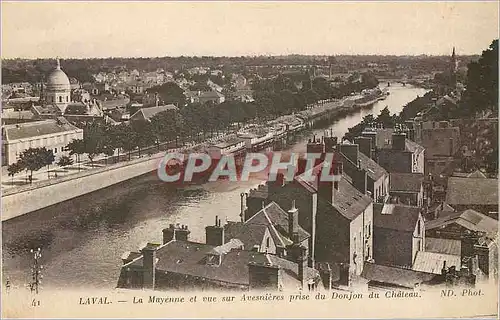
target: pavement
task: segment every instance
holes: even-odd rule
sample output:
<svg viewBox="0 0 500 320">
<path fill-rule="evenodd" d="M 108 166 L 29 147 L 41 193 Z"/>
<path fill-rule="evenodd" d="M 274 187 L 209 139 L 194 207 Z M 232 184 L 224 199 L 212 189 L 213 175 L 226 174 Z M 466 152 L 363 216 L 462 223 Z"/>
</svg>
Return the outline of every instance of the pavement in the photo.
<svg viewBox="0 0 500 320">
<path fill-rule="evenodd" d="M 129 154 L 121 152 L 119 156 L 116 151 L 114 156 L 108 156 L 100 155 L 94 158 L 92 164 L 84 154 L 80 156 L 81 163 L 76 161 L 76 156 L 72 157 L 75 162 L 70 166 L 60 167 L 55 164 L 51 165 L 49 168 L 45 167 L 33 173 L 33 182 L 45 181 L 64 177 L 86 171 L 98 169 L 119 162 L 125 162 L 129 161 Z M 141 158 L 147 159 L 149 154 L 155 154 L 165 152 L 185 152 L 189 150 L 202 148 L 208 144 L 222 141 L 229 136 L 225 134 L 221 134 L 200 143 L 188 143 L 181 147 L 177 148 L 172 148 L 173 141 L 161 144 L 159 151 L 157 146 L 152 146 L 147 148 L 141 149 L 141 153 L 140 157 L 138 149 L 130 153 L 130 161 Z M 7 166 L 2 167 L 1 189 L 4 190 L 16 187 L 30 185 L 28 178 L 29 172 L 18 173 L 14 177 L 8 176 Z"/>
</svg>

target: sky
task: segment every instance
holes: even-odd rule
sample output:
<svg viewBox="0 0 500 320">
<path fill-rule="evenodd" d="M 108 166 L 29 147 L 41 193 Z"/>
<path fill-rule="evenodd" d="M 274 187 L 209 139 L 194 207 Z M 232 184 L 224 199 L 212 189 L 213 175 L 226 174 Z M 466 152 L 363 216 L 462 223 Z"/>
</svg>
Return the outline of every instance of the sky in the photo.
<svg viewBox="0 0 500 320">
<path fill-rule="evenodd" d="M 78 58 L 111 57 L 204 56 L 279 55 L 296 54 L 338 55 L 342 54 L 447 55 L 455 45 L 458 54 L 479 54 L 488 47 L 492 40 L 498 38 L 498 2 L 373 2 L 254 2 L 131 2 L 2 2 L 1 14 L 2 40 L 2 58 Z"/>
</svg>

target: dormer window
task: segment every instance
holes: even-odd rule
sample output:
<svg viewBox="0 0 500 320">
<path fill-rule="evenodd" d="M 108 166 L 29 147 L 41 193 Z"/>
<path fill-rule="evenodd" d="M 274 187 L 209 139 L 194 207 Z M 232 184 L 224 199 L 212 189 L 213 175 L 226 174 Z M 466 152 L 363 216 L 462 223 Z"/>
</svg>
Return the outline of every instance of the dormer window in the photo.
<svg viewBox="0 0 500 320">
<path fill-rule="evenodd" d="M 207 265 L 211 265 L 218 266 L 221 264 L 221 257 L 220 255 L 210 254 L 208 255 L 207 256 Z"/>
</svg>

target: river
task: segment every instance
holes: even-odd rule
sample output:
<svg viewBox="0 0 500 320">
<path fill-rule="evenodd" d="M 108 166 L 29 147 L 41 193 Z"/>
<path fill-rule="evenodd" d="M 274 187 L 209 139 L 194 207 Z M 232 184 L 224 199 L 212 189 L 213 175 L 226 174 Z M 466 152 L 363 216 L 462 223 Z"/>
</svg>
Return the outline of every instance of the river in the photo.
<svg viewBox="0 0 500 320">
<path fill-rule="evenodd" d="M 135 251 L 148 241 L 161 242 L 162 234 L 161 230 L 171 223 L 187 224 L 191 232 L 191 239 L 204 242 L 204 227 L 213 223 L 215 215 L 235 221 L 239 220 L 240 194 L 257 185 L 262 181 L 216 183 L 177 189 L 160 181 L 154 172 L 87 195 L 4 222 L 2 228 L 3 250 L 3 277 L 9 279 L 14 287 L 20 287 L 29 282 L 31 276 L 30 271 L 32 260 L 29 250 L 34 247 L 42 247 L 43 280 L 42 288 L 114 288 L 118 278 L 122 254 L 127 251 Z M 340 138 L 353 126 L 360 122 L 363 117 L 369 114 L 378 115 L 386 105 L 392 113 L 399 113 L 404 105 L 418 96 L 423 96 L 427 90 L 408 86 L 394 84 L 389 88 L 390 94 L 386 100 L 379 101 L 370 110 L 363 110 L 339 120 L 327 127 L 332 129 L 334 134 Z M 321 135 L 326 128 L 300 133 L 295 144 L 290 147 L 291 151 L 303 152 L 308 138 L 313 134 Z"/>
</svg>

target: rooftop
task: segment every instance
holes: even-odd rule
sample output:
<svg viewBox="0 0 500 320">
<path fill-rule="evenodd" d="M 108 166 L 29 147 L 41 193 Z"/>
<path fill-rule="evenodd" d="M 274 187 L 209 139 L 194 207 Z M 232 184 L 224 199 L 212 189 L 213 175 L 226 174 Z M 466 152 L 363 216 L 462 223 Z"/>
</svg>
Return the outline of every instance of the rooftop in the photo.
<svg viewBox="0 0 500 320">
<path fill-rule="evenodd" d="M 415 230 L 418 219 L 420 215 L 420 208 L 418 207 L 396 204 L 383 204 L 373 203 L 373 223 L 374 227 L 388 229 L 411 232 Z"/>
<path fill-rule="evenodd" d="M 416 271 L 436 274 L 439 275 L 442 273 L 442 269 L 445 264 L 447 269 L 448 268 L 454 265 L 458 271 L 461 267 L 461 255 L 454 255 L 439 253 L 422 251 L 418 251 L 413 264 L 413 270 Z"/>
<path fill-rule="evenodd" d="M 298 278 L 298 266 L 297 264 L 278 257 L 258 252 L 242 250 L 233 250 L 223 253 L 220 265 L 207 264 L 208 255 L 212 254 L 217 247 L 205 244 L 186 241 L 173 240 L 159 247 L 156 254 L 157 262 L 156 269 L 160 272 L 171 272 L 179 274 L 183 274 L 238 285 L 249 285 L 249 263 L 266 266 L 275 266 L 284 269 L 286 273 Z M 311 268 L 306 268 L 305 273 L 306 280 L 317 278 L 318 272 Z M 143 263 L 142 256 L 125 266 L 142 268 Z"/>
<path fill-rule="evenodd" d="M 331 204 L 337 211 L 349 220 L 353 220 L 367 208 L 372 201 L 370 197 L 358 191 L 355 187 L 350 184 L 344 175 L 340 179 L 339 184 L 339 188 L 334 190 L 334 203 Z M 317 178 L 313 181 L 309 181 L 305 178 L 306 172 L 294 178 L 296 181 L 310 192 L 318 192 L 318 177 L 321 175 L 322 163 L 312 169 L 312 176 Z"/>
<path fill-rule="evenodd" d="M 245 222 L 245 225 L 262 225 L 269 226 L 269 230 L 274 241 L 278 245 L 286 246 L 292 244 L 292 235 L 288 231 L 288 213 L 283 210 L 277 203 L 271 202 Z M 309 238 L 311 235 L 300 226 L 298 226 L 299 242 Z"/>
<path fill-rule="evenodd" d="M 390 173 L 390 191 L 411 192 L 420 192 L 424 178 L 424 175 L 420 173 Z"/>
<path fill-rule="evenodd" d="M 30 122 L 12 125 L 4 125 L 5 138 L 7 141 L 11 141 L 21 139 L 29 139 L 35 137 L 46 135 L 68 132 L 69 131 L 81 130 L 71 124 L 65 119 L 62 117 L 60 117 L 55 120 L 52 119 L 40 121 Z"/>
<path fill-rule="evenodd" d="M 460 240 L 426 237 L 425 240 L 425 251 L 432 252 L 461 256 L 461 242 Z"/>
<path fill-rule="evenodd" d="M 390 284 L 408 288 L 414 288 L 416 284 L 421 284 L 429 282 L 435 279 L 436 275 L 431 273 L 423 272 L 395 267 L 379 265 L 365 262 L 361 276 L 367 280 L 374 281 L 381 283 Z"/>
<path fill-rule="evenodd" d="M 366 171 L 368 176 L 375 181 L 376 181 L 388 173 L 388 172 L 375 161 L 367 156 L 361 152 L 358 152 L 358 159 L 360 162 L 361 168 L 365 170 Z"/>
<path fill-rule="evenodd" d="M 473 204 L 484 205 L 498 205 L 498 180 L 494 179 L 476 178 L 448 177 L 448 184 L 446 194 L 446 202 L 453 206 L 454 205 L 469 205 Z"/>
<path fill-rule="evenodd" d="M 142 108 L 138 110 L 135 114 L 131 116 L 131 118 L 135 118 L 140 117 L 144 119 L 149 119 L 151 118 L 155 115 L 161 112 L 168 111 L 177 111 L 178 109 L 175 105 L 171 104 L 167 104 L 169 105 L 158 106 L 146 108 Z"/>
<path fill-rule="evenodd" d="M 474 210 L 470 209 L 458 212 L 454 212 L 440 218 L 426 222 L 426 229 L 428 230 L 446 227 L 451 224 L 455 223 L 469 230 L 476 232 L 484 232 L 487 234 L 496 234 L 498 231 L 498 221 Z"/>
</svg>

